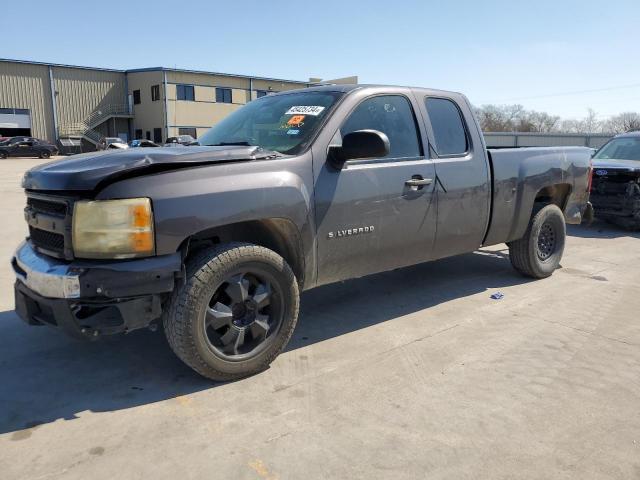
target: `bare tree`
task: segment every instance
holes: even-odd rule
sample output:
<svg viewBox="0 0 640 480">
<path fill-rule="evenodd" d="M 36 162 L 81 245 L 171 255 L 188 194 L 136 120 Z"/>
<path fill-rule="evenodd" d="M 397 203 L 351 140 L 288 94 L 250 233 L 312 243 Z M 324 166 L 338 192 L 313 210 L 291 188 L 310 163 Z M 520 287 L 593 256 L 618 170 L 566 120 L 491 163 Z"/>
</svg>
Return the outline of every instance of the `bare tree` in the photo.
<svg viewBox="0 0 640 480">
<path fill-rule="evenodd" d="M 589 107 L 587 110 L 587 115 L 584 119 L 582 123 L 582 133 L 594 133 L 600 130 L 600 123 L 597 119 L 598 115 L 596 111 Z"/>
<path fill-rule="evenodd" d="M 523 119 L 522 119 L 520 131 L 547 133 L 555 131 L 560 120 L 560 116 L 552 116 L 545 112 L 529 111 Z"/>
<path fill-rule="evenodd" d="M 493 105 L 489 104 L 474 109 L 483 131 L 488 132 L 507 132 L 578 133 L 582 134 L 595 133 L 620 133 L 635 130 L 640 130 L 640 114 L 636 112 L 625 112 L 604 120 L 599 120 L 597 112 L 591 108 L 587 108 L 587 115 L 581 119 L 562 119 L 558 116 L 531 110 L 527 110 L 520 104 L 508 105 Z"/>
<path fill-rule="evenodd" d="M 618 115 L 612 116 L 606 123 L 606 130 L 612 133 L 622 133 L 636 130 L 640 130 L 640 115 L 636 112 L 624 112 Z"/>
</svg>

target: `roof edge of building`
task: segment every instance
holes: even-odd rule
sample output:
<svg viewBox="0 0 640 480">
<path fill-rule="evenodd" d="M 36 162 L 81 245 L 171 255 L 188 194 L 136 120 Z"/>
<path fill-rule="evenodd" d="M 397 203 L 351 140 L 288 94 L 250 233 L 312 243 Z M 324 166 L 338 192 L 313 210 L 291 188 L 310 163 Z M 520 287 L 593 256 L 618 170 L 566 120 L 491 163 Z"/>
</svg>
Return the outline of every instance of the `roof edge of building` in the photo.
<svg viewBox="0 0 640 480">
<path fill-rule="evenodd" d="M 275 78 L 252 75 L 228 73 L 198 70 L 162 67 L 146 67 L 148 68 L 129 69 L 125 71 L 128 73 L 133 73 L 155 71 L 176 72 L 180 73 L 203 74 L 230 77 L 234 77 L 259 80 L 294 83 L 305 85 L 307 85 L 314 82 L 296 80 Z"/>
<path fill-rule="evenodd" d="M 72 68 L 77 69 L 103 71 L 121 73 L 134 73 L 158 71 L 214 75 L 228 77 L 233 77 L 268 81 L 294 83 L 304 85 L 308 85 L 314 82 L 303 81 L 299 80 L 283 79 L 267 77 L 251 75 L 226 73 L 198 70 L 161 67 L 153 67 L 130 69 L 119 69 L 84 66 L 26 60 L 4 58 L 0 58 L 0 62 L 14 63 L 36 65 L 64 68 Z"/>
<path fill-rule="evenodd" d="M 4 58 L 0 58 L 0 62 L 14 63 L 35 65 L 55 67 L 66 68 L 70 68 L 88 70 L 94 70 L 114 72 L 121 73 L 126 73 L 126 70 L 107 68 L 97 67 L 81 66 L 75 65 L 46 62 L 35 61 L 29 60 L 24 60 Z"/>
</svg>

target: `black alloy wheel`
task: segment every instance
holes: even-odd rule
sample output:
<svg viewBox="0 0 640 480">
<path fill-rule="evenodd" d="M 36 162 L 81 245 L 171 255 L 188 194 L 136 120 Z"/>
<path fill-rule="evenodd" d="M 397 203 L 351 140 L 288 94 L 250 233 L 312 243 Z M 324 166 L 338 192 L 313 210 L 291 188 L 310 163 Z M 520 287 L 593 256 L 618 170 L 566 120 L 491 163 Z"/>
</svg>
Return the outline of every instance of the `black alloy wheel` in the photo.
<svg viewBox="0 0 640 480">
<path fill-rule="evenodd" d="M 252 270 L 235 274 L 218 287 L 210 300 L 203 319 L 203 324 L 208 345 L 215 354 L 228 361 L 237 361 L 259 352 L 279 329 L 282 322 L 282 293 L 274 285 L 274 281 L 267 272 L 256 267 Z"/>
</svg>

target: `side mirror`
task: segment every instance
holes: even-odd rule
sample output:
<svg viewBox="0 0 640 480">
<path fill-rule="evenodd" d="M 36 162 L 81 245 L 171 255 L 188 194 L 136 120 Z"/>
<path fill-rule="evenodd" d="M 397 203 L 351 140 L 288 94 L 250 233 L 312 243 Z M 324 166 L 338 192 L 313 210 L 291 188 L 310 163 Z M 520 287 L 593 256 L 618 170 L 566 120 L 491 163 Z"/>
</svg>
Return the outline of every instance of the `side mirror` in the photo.
<svg viewBox="0 0 640 480">
<path fill-rule="evenodd" d="M 331 146 L 329 150 L 329 158 L 332 164 L 337 168 L 341 168 L 347 160 L 370 158 L 379 158 L 384 157 L 389 154 L 390 148 L 390 143 L 388 137 L 382 132 L 375 130 L 359 130 L 347 134 L 343 137 L 341 146 Z"/>
</svg>

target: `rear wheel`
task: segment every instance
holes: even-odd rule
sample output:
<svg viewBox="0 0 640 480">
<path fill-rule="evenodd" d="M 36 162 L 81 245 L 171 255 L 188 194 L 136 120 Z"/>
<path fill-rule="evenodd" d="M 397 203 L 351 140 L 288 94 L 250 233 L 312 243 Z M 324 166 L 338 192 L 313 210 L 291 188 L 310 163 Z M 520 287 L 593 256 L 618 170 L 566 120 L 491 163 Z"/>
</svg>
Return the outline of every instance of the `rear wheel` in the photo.
<svg viewBox="0 0 640 480">
<path fill-rule="evenodd" d="M 514 268 L 523 275 L 538 279 L 548 277 L 559 267 L 564 249 L 566 234 L 566 227 L 563 212 L 555 205 L 547 205 L 540 209 L 532 217 L 524 235 L 521 239 L 508 243 L 511 262 Z"/>
<path fill-rule="evenodd" d="M 0 151 L 0 159 L 4 159 L 8 158 L 8 154 L 5 152 Z"/>
<path fill-rule="evenodd" d="M 49 151 L 42 151 L 39 156 L 40 156 L 40 158 L 46 159 L 50 158 L 51 155 Z"/>
<path fill-rule="evenodd" d="M 225 381 L 243 377 L 265 370 L 287 344 L 296 325 L 299 305 L 298 285 L 294 274 L 282 257 L 267 248 L 249 244 L 234 243 L 202 250 L 187 262 L 187 283 L 175 292 L 164 319 L 164 329 L 170 345 L 178 357 L 201 375 L 214 380 Z"/>
</svg>

